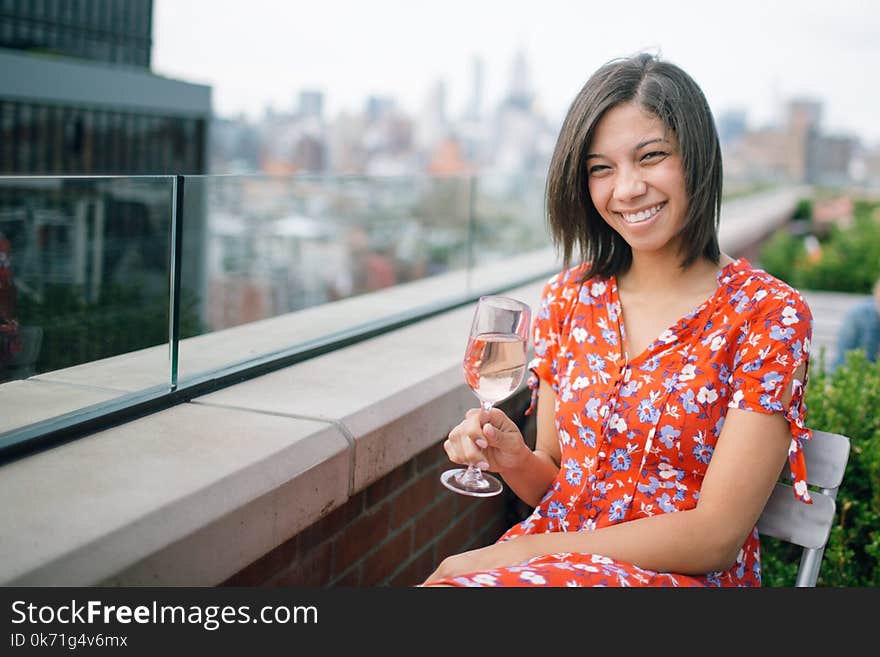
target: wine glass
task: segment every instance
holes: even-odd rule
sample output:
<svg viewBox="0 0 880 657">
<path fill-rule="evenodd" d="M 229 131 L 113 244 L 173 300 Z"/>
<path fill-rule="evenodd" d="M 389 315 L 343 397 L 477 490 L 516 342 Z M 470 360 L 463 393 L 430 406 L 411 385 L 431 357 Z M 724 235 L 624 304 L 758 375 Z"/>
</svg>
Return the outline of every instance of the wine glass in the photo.
<svg viewBox="0 0 880 657">
<path fill-rule="evenodd" d="M 482 408 L 487 412 L 497 403 L 511 396 L 522 382 L 526 363 L 526 353 L 531 321 L 531 308 L 526 304 L 505 296 L 492 295 L 480 297 L 474 313 L 463 363 L 465 381 L 479 399 Z M 494 476 L 482 473 L 474 464 L 465 468 L 458 468 L 446 471 L 441 476 L 442 483 L 453 492 L 476 497 L 487 497 L 499 494 L 503 489 L 501 482 Z"/>
</svg>

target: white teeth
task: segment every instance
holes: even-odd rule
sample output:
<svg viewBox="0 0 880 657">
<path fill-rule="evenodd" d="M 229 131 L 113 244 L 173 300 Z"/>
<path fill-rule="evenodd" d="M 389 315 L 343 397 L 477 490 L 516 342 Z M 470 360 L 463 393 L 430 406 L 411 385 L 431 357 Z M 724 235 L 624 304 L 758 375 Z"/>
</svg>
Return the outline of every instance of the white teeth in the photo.
<svg viewBox="0 0 880 657">
<path fill-rule="evenodd" d="M 633 214 L 621 214 L 624 220 L 629 223 L 637 223 L 642 222 L 654 216 L 663 207 L 663 203 L 643 211 Z"/>
</svg>

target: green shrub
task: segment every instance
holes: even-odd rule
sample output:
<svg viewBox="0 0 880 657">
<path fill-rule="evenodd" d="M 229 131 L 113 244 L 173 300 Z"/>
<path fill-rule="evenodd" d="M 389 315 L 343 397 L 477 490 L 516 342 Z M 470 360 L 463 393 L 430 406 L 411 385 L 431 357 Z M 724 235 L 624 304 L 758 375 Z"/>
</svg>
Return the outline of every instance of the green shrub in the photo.
<svg viewBox="0 0 880 657">
<path fill-rule="evenodd" d="M 821 586 L 880 586 L 880 364 L 868 361 L 862 351 L 856 350 L 848 353 L 845 363 L 833 373 L 828 373 L 824 365 L 823 353 L 811 366 L 811 378 L 806 392 L 807 420 L 811 428 L 846 435 L 851 439 L 851 450 L 844 479 L 838 494 L 836 519 L 829 538 L 817 583 Z M 801 549 L 772 539 L 762 538 L 762 558 L 765 586 L 793 586 L 800 557 Z"/>
<path fill-rule="evenodd" d="M 813 213 L 813 201 L 810 199 L 800 199 L 797 204 L 792 219 L 797 220 L 808 219 L 812 219 Z"/>
<path fill-rule="evenodd" d="M 805 251 L 803 239 L 784 230 L 780 230 L 773 234 L 762 246 L 759 257 L 761 267 L 769 273 L 797 288 L 797 276 L 794 265 L 805 257 Z"/>
<path fill-rule="evenodd" d="M 874 283 L 880 276 L 880 224 L 877 219 L 880 203 L 873 201 L 861 200 L 854 202 L 854 219 L 852 225 L 844 228 L 834 225 L 821 240 L 821 256 L 812 259 L 804 247 L 804 236 L 793 235 L 786 230 L 778 231 L 761 247 L 759 261 L 762 268 L 796 288 L 802 289 L 825 290 L 865 294 L 870 293 Z M 795 215 L 801 215 L 807 212 L 803 204 L 810 202 L 801 201 Z"/>
<path fill-rule="evenodd" d="M 880 226 L 868 212 L 862 211 L 855 214 L 853 225 L 845 229 L 833 227 L 826 242 L 822 244 L 822 257 L 814 262 L 800 261 L 795 268 L 799 271 L 799 286 L 804 289 L 829 290 L 866 294 L 870 292 L 876 279 L 880 276 Z"/>
</svg>

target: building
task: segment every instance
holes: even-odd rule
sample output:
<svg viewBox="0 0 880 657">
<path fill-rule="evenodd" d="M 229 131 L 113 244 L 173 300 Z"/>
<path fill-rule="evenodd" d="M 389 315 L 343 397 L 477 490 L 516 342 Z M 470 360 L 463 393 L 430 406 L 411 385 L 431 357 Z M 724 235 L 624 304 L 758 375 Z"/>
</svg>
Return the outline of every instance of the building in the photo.
<svg viewBox="0 0 880 657">
<path fill-rule="evenodd" d="M 151 51 L 152 0 L 69 0 L 61 1 L 3 3 L 0 24 L 0 174 L 183 174 L 206 173 L 207 128 L 211 113 L 211 88 L 156 76 L 149 71 Z"/>
<path fill-rule="evenodd" d="M 63 56 L 148 68 L 150 64 L 152 21 L 152 0 L 112 0 L 108 2 L 73 0 L 44 0 L 29 2 L 4 1 L 0 10 L 0 47 L 26 51 L 38 50 Z"/>
<path fill-rule="evenodd" d="M 41 347 L 32 350 L 37 363 L 12 363 L 23 373 L 48 371 L 168 341 L 169 254 L 171 246 L 173 196 L 170 175 L 207 173 L 207 129 L 211 118 L 211 88 L 158 76 L 150 71 L 153 0 L 50 0 L 15 2 L 0 3 L 0 235 L 9 245 L 16 295 L 12 319 L 23 335 L 37 335 Z M 187 220 L 184 224 L 182 285 L 199 310 L 204 296 L 203 254 L 205 227 L 204 195 L 196 181 L 185 196 Z M 84 307 L 97 319 L 91 327 L 79 327 L 75 320 L 75 309 Z M 118 176 L 164 175 L 160 178 L 118 178 Z M 34 178 L 40 175 L 83 177 L 73 178 Z"/>
<path fill-rule="evenodd" d="M 816 158 L 816 182 L 826 185 L 839 186 L 848 184 L 852 178 L 851 173 L 852 164 L 855 158 L 858 148 L 858 141 L 854 137 L 843 135 L 822 135 L 817 139 Z"/>
<path fill-rule="evenodd" d="M 866 149 L 862 159 L 863 161 L 864 179 L 867 186 L 873 189 L 880 189 L 880 143 L 871 148 Z"/>
<path fill-rule="evenodd" d="M 732 109 L 721 113 L 718 117 L 717 122 L 717 127 L 720 141 L 723 147 L 729 144 L 733 144 L 741 140 L 747 132 L 747 116 L 745 111 L 740 109 Z"/>
<path fill-rule="evenodd" d="M 320 121 L 323 117 L 324 95 L 322 91 L 318 90 L 302 90 L 299 94 L 299 98 L 298 102 L 299 108 L 298 114 L 300 118 L 312 118 Z"/>
<path fill-rule="evenodd" d="M 784 123 L 752 130 L 744 129 L 744 117 L 732 112 L 722 114 L 719 123 L 725 160 L 725 176 L 728 181 L 743 182 L 769 181 L 785 183 L 802 183 L 844 187 L 860 176 L 867 177 L 867 171 L 858 172 L 859 141 L 851 136 L 825 134 L 821 125 L 823 106 L 821 102 L 805 98 L 796 98 L 787 103 Z"/>
<path fill-rule="evenodd" d="M 473 57 L 471 64 L 472 69 L 471 74 L 471 89 L 470 96 L 464 118 L 469 121 L 475 122 L 479 122 L 482 116 L 483 108 L 483 100 L 485 93 L 484 87 L 485 85 L 484 80 L 485 76 L 483 59 L 479 57 Z"/>
<path fill-rule="evenodd" d="M 818 172 L 817 162 L 822 110 L 822 106 L 820 102 L 804 98 L 789 100 L 787 114 L 787 144 L 786 153 L 788 173 L 792 180 L 813 183 L 817 182 Z"/>
</svg>

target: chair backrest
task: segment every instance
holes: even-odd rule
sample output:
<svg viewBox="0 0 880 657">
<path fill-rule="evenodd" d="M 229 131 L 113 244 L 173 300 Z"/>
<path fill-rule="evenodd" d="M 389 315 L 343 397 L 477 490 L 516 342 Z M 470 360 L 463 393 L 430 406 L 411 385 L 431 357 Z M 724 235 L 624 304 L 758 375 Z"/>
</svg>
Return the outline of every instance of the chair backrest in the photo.
<svg viewBox="0 0 880 657">
<path fill-rule="evenodd" d="M 759 533 L 801 546 L 803 550 L 795 586 L 815 587 L 824 550 L 835 516 L 837 492 L 842 482 L 850 450 L 850 442 L 847 436 L 814 430 L 812 439 L 805 442 L 804 452 L 807 468 L 808 484 L 820 490 L 809 490 L 814 504 L 805 504 L 796 499 L 790 485 L 777 483 L 757 523 Z"/>
</svg>

